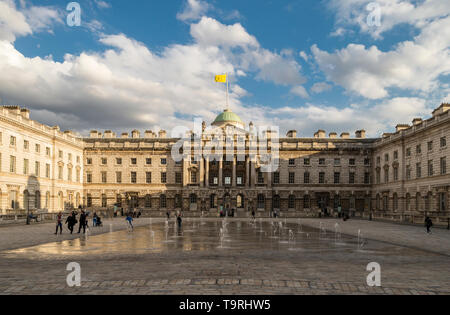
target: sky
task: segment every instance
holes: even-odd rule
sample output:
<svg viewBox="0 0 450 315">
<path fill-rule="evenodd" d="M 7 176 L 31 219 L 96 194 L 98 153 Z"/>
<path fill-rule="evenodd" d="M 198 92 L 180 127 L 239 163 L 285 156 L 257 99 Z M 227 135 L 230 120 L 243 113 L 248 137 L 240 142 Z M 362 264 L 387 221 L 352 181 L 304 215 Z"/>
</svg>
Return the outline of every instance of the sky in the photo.
<svg viewBox="0 0 450 315">
<path fill-rule="evenodd" d="M 123 132 L 165 129 L 169 132 L 179 125 L 192 128 L 194 119 L 201 119 L 209 123 L 226 108 L 226 86 L 214 81 L 214 75 L 228 73 L 230 86 L 230 108 L 248 124 L 278 126 L 282 132 L 297 130 L 300 137 L 311 137 L 319 129 L 341 133 L 365 129 L 369 137 L 379 137 L 382 133 L 394 131 L 397 124 L 410 123 L 416 117 L 426 118 L 443 102 L 450 102 L 450 0 L 381 0 L 375 1 L 353 0 L 232 0 L 224 1 L 189 0 L 153 1 L 131 0 L 79 0 L 80 26 L 73 25 L 75 10 L 67 8 L 70 1 L 55 1 L 0 0 L 0 104 L 21 106 L 30 109 L 32 118 L 48 125 L 58 125 L 64 130 L 72 130 L 86 136 L 91 130 Z"/>
</svg>

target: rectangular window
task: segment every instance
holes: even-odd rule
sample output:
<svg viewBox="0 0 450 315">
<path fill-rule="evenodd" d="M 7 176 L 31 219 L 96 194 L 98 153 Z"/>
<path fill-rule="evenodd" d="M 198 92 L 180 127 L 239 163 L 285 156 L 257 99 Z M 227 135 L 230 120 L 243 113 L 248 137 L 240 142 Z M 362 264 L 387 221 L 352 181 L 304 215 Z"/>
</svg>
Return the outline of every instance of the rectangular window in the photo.
<svg viewBox="0 0 450 315">
<path fill-rule="evenodd" d="M 294 166 L 295 164 L 295 159 L 289 159 L 289 164 L 290 166 Z"/>
<path fill-rule="evenodd" d="M 310 182 L 310 174 L 309 172 L 305 172 L 304 175 L 304 184 L 309 184 Z"/>
<path fill-rule="evenodd" d="M 40 153 L 40 145 L 39 144 L 35 144 L 35 151 L 36 153 Z"/>
<path fill-rule="evenodd" d="M 370 166 L 370 159 L 369 158 L 365 158 L 364 161 L 364 165 L 366 166 Z"/>
<path fill-rule="evenodd" d="M 87 158 L 86 161 L 87 166 L 88 165 L 92 165 L 92 158 Z"/>
<path fill-rule="evenodd" d="M 364 183 L 366 184 L 370 184 L 370 174 L 369 172 L 365 172 L 364 177 Z"/>
<path fill-rule="evenodd" d="M 260 184 L 264 184 L 264 175 L 261 171 L 259 172 L 258 173 L 258 183 Z"/>
<path fill-rule="evenodd" d="M 131 165 L 137 165 L 137 159 L 135 158 L 131 158 Z"/>
<path fill-rule="evenodd" d="M 197 172 L 193 171 L 192 173 L 191 171 L 191 182 L 192 184 L 196 184 L 197 182 Z M 231 177 L 230 179 L 230 185 L 231 183 Z"/>
<path fill-rule="evenodd" d="M 432 151 L 433 149 L 433 141 L 429 141 L 427 145 L 428 149 L 428 151 Z"/>
<path fill-rule="evenodd" d="M 46 178 L 48 178 L 49 180 L 50 176 L 50 164 L 46 164 Z"/>
<path fill-rule="evenodd" d="M 420 144 L 416 146 L 416 154 L 421 154 L 421 145 Z"/>
<path fill-rule="evenodd" d="M 305 158 L 304 160 L 304 164 L 305 166 L 309 166 L 310 164 L 310 158 Z"/>
<path fill-rule="evenodd" d="M 325 182 L 325 174 L 324 172 L 320 172 L 319 175 L 319 184 L 324 184 Z"/>
<path fill-rule="evenodd" d="M 102 158 L 101 161 L 102 165 L 107 165 L 107 158 Z"/>
<path fill-rule="evenodd" d="M 407 180 L 411 180 L 411 168 L 408 164 L 408 166 L 406 166 L 406 178 Z"/>
<path fill-rule="evenodd" d="M 178 173 L 175 173 L 175 180 L 176 184 L 182 184 L 182 174 L 180 172 L 176 172 Z"/>
<path fill-rule="evenodd" d="M 147 184 L 151 184 L 152 182 L 152 173 L 150 172 L 146 172 L 146 182 Z"/>
<path fill-rule="evenodd" d="M 339 172 L 335 172 L 334 175 L 334 184 L 340 184 L 340 174 Z"/>
<path fill-rule="evenodd" d="M 68 160 L 71 161 L 72 161 L 72 155 L 70 152 L 68 155 Z"/>
<path fill-rule="evenodd" d="M 376 160 L 377 161 L 377 165 L 381 164 L 381 157 L 378 156 Z"/>
<path fill-rule="evenodd" d="M 10 146 L 16 146 L 16 137 L 12 136 L 10 138 Z"/>
<path fill-rule="evenodd" d="M 394 167 L 393 171 L 394 169 L 394 181 L 398 181 L 398 167 Z"/>
<path fill-rule="evenodd" d="M 239 186 L 243 185 L 243 177 L 241 176 L 237 176 L 237 185 Z"/>
<path fill-rule="evenodd" d="M 273 183 L 275 184 L 279 184 L 280 182 L 280 174 L 279 172 L 275 172 L 273 175 Z"/>
<path fill-rule="evenodd" d="M 151 165 L 152 163 L 152 159 L 150 158 L 146 158 L 146 165 Z"/>
<path fill-rule="evenodd" d="M 59 154 L 58 155 L 60 159 L 63 159 L 63 151 L 61 150 L 59 150 Z"/>
<path fill-rule="evenodd" d="M 440 140 L 440 146 L 441 148 L 446 147 L 446 137 L 442 137 Z"/>
<path fill-rule="evenodd" d="M 341 160 L 339 158 L 335 158 L 334 160 L 334 164 L 335 166 L 339 166 L 341 164 Z"/>
<path fill-rule="evenodd" d="M 29 173 L 29 161 L 28 159 L 24 159 L 23 172 L 24 175 L 28 175 Z"/>
<path fill-rule="evenodd" d="M 163 183 L 163 184 L 167 183 L 167 174 L 166 172 L 162 172 L 161 175 L 161 183 Z"/>
<path fill-rule="evenodd" d="M 136 182 L 137 184 L 137 173 L 135 172 L 131 172 L 131 183 L 135 184 Z"/>
<path fill-rule="evenodd" d="M 410 157 L 411 155 L 411 148 L 407 148 L 406 151 L 406 157 Z"/>
<path fill-rule="evenodd" d="M 398 151 L 394 151 L 394 160 L 398 160 Z"/>
<path fill-rule="evenodd" d="M 92 173 L 88 172 L 87 174 L 86 172 L 86 182 L 88 183 L 92 183 Z"/>
<path fill-rule="evenodd" d="M 319 165 L 324 166 L 326 164 L 326 160 L 324 158 L 320 158 L 322 159 L 319 159 Z"/>
<path fill-rule="evenodd" d="M 16 157 L 14 156 L 10 156 L 10 173 L 16 173 Z"/>
<path fill-rule="evenodd" d="M 80 171 L 78 168 L 76 171 L 76 182 L 79 183 L 80 181 Z"/>
<path fill-rule="evenodd" d="M 231 185 L 231 177 L 230 176 L 226 176 L 225 175 L 224 180 L 225 185 Z"/>
<path fill-rule="evenodd" d="M 105 171 L 101 172 L 102 183 L 107 183 L 107 172 L 103 172 Z"/>
<path fill-rule="evenodd" d="M 122 165 L 122 158 L 116 158 L 116 165 Z"/>
<path fill-rule="evenodd" d="M 120 172 L 116 172 L 116 183 L 120 184 L 121 182 L 122 184 L 122 173 Z"/>
<path fill-rule="evenodd" d="M 417 163 L 416 166 L 416 178 L 421 178 L 421 163 Z"/>
<path fill-rule="evenodd" d="M 389 154 L 385 154 L 385 162 L 389 162 Z"/>
<path fill-rule="evenodd" d="M 68 181 L 72 181 L 72 168 L 68 168 Z"/>
<path fill-rule="evenodd" d="M 389 170 L 387 167 L 384 171 L 384 182 L 387 183 L 389 182 Z"/>
<path fill-rule="evenodd" d="M 353 159 L 349 159 L 349 165 L 351 166 L 355 166 L 356 164 L 356 160 L 352 158 Z"/>
<path fill-rule="evenodd" d="M 59 180 L 63 180 L 63 168 L 64 167 L 60 166 L 58 168 L 58 178 Z"/>
<path fill-rule="evenodd" d="M 350 172 L 349 175 L 349 184 L 354 184 L 355 182 L 355 174 L 354 172 Z"/>
<path fill-rule="evenodd" d="M 440 160 L 440 167 L 441 175 L 445 175 L 446 173 L 446 157 L 442 157 Z"/>
<path fill-rule="evenodd" d="M 35 164 L 35 175 L 36 177 L 40 177 L 40 162 L 36 161 Z"/>
<path fill-rule="evenodd" d="M 167 159 L 166 158 L 162 158 L 161 161 L 161 165 L 167 165 Z"/>
<path fill-rule="evenodd" d="M 24 150 L 29 150 L 29 141 L 28 140 L 24 140 Z"/>
<path fill-rule="evenodd" d="M 50 157 L 51 153 L 51 151 L 49 147 L 46 147 L 46 156 L 49 157 Z"/>
<path fill-rule="evenodd" d="M 428 163 L 428 176 L 432 176 L 434 175 L 433 168 L 433 160 L 429 160 Z"/>
<path fill-rule="evenodd" d="M 295 173 L 291 172 L 289 174 L 289 184 L 295 184 Z"/>
</svg>

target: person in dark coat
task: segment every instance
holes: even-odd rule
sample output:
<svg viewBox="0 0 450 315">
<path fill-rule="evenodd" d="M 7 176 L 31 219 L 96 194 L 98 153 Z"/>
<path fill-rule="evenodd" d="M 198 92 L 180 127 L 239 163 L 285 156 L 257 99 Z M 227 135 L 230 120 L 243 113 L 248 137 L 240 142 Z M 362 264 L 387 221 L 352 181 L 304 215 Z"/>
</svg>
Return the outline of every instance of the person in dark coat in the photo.
<svg viewBox="0 0 450 315">
<path fill-rule="evenodd" d="M 178 215 L 177 220 L 179 230 L 180 229 L 181 229 L 182 224 L 182 220 L 181 215 L 182 214 Z"/>
<path fill-rule="evenodd" d="M 79 224 L 79 229 L 78 234 L 80 234 L 82 228 L 83 228 L 83 232 L 85 235 L 86 231 L 86 223 L 87 218 L 86 214 L 84 210 L 81 211 L 81 212 Z"/>
<path fill-rule="evenodd" d="M 67 217 L 66 222 L 65 222 L 68 226 L 69 231 L 73 234 L 73 230 L 75 225 L 76 225 L 77 221 L 76 217 L 76 213 L 74 212 L 72 212 L 71 216 Z"/>
<path fill-rule="evenodd" d="M 427 233 L 430 234 L 431 232 L 431 228 L 433 225 L 432 221 L 430 217 L 426 217 L 425 222 L 426 230 L 427 228 Z"/>
</svg>

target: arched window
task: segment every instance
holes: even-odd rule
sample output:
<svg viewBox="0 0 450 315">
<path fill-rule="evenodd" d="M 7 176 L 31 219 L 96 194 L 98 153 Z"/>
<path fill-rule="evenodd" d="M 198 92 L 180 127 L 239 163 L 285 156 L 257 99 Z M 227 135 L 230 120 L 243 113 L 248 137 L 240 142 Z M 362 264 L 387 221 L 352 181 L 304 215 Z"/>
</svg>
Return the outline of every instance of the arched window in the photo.
<svg viewBox="0 0 450 315">
<path fill-rule="evenodd" d="M 36 191 L 35 194 L 35 209 L 40 209 L 41 207 L 41 196 L 40 191 Z"/>
<path fill-rule="evenodd" d="M 303 199 L 304 203 L 304 209 L 310 209 L 311 207 L 311 200 L 309 195 L 305 195 Z"/>
<path fill-rule="evenodd" d="M 152 207 L 151 197 L 150 195 L 146 195 L 145 198 L 145 208 L 147 208 L 147 209 Z"/>
<path fill-rule="evenodd" d="M 182 200 L 181 195 L 177 194 L 176 196 L 175 194 L 175 208 L 181 208 L 182 206 Z"/>
<path fill-rule="evenodd" d="M 244 198 L 243 196 L 239 194 L 238 196 L 237 194 L 236 203 L 236 207 L 239 208 L 244 208 Z"/>
<path fill-rule="evenodd" d="M 288 201 L 288 208 L 291 209 L 295 209 L 295 197 L 294 195 L 290 195 Z"/>
<path fill-rule="evenodd" d="M 260 209 L 264 209 L 265 207 L 265 196 L 263 194 L 259 194 L 257 198 L 257 208 Z"/>
<path fill-rule="evenodd" d="M 160 208 L 164 209 L 167 208 L 167 199 L 166 195 L 161 195 L 160 198 Z"/>
<path fill-rule="evenodd" d="M 275 195 L 273 198 L 273 208 L 278 209 L 280 208 L 280 197 L 279 195 Z"/>
</svg>

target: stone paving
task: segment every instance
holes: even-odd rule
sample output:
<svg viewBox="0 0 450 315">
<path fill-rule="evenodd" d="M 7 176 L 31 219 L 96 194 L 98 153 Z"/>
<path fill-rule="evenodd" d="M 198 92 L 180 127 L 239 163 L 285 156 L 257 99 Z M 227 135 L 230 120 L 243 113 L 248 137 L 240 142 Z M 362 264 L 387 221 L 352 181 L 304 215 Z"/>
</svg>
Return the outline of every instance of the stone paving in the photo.
<svg viewBox="0 0 450 315">
<path fill-rule="evenodd" d="M 433 235 L 426 235 L 423 228 L 375 222 L 302 219 L 300 227 L 296 219 L 281 220 L 284 229 L 273 230 L 279 223 L 272 224 L 268 219 L 254 223 L 247 220 L 234 220 L 227 225 L 227 236 L 221 241 L 218 232 L 223 225 L 218 219 L 198 220 L 185 220 L 182 233 L 177 231 L 173 221 L 166 227 L 163 220 L 153 219 L 151 231 L 148 218 L 134 221 L 140 227 L 131 233 L 127 231 L 122 218 L 105 222 L 105 227 L 93 231 L 88 238 L 65 235 L 54 238 L 52 224 L 0 228 L 0 294 L 134 294 L 210 294 L 214 295 L 319 294 L 412 294 L 421 295 L 450 294 L 450 232 L 445 230 L 434 230 Z M 366 265 L 373 261 L 378 262 L 382 269 L 382 287 L 371 288 L 366 285 Z M 78 288 L 69 288 L 66 284 L 67 264 L 73 261 L 80 263 L 82 270 L 82 285 Z M 358 249 L 357 233 L 360 228 L 363 233 L 366 242 L 362 249 Z M 337 241 L 334 231 L 337 222 L 342 235 Z M 317 228 L 321 223 L 326 232 L 324 236 Z M 293 234 L 293 240 L 289 240 L 289 229 Z"/>
</svg>

